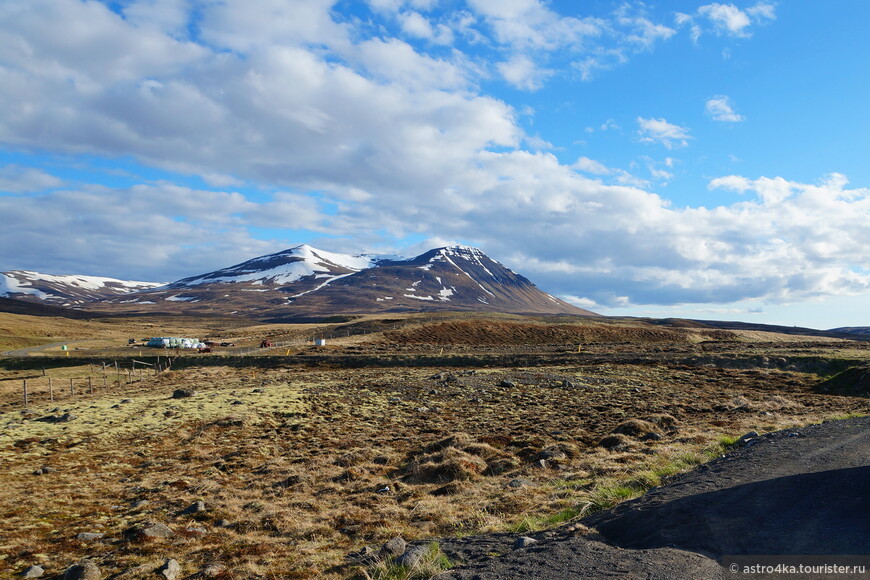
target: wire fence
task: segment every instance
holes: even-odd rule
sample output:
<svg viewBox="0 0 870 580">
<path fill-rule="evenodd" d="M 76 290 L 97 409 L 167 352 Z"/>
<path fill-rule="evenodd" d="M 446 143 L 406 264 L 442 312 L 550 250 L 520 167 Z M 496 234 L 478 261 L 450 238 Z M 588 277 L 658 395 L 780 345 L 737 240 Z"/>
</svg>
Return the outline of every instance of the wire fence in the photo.
<svg viewBox="0 0 870 580">
<path fill-rule="evenodd" d="M 22 399 L 25 406 L 35 402 L 51 402 L 81 395 L 106 392 L 111 388 L 141 382 L 170 368 L 173 360 L 169 357 L 157 357 L 157 362 L 151 363 L 134 359 L 91 366 L 91 372 L 85 376 L 73 377 L 57 377 L 47 376 L 43 368 L 43 377 L 33 377 L 22 379 L 21 388 Z"/>
</svg>

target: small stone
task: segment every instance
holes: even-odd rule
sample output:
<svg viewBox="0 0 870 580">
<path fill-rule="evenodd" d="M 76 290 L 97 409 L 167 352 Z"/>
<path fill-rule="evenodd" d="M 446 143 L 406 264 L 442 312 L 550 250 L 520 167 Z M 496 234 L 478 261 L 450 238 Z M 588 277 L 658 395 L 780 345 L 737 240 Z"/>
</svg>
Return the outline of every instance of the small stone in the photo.
<svg viewBox="0 0 870 580">
<path fill-rule="evenodd" d="M 550 466 L 547 460 L 545 459 L 540 459 L 533 463 L 534 468 L 535 467 L 541 469 L 548 469 Z"/>
<path fill-rule="evenodd" d="M 232 526 L 231 522 L 229 520 L 223 519 L 218 519 L 214 524 L 215 527 L 224 528 L 228 528 Z"/>
<path fill-rule="evenodd" d="M 204 501 L 197 501 L 192 504 L 182 511 L 180 515 L 188 515 L 207 511 L 206 506 Z"/>
<path fill-rule="evenodd" d="M 425 546 L 411 546 L 406 549 L 404 553 L 397 557 L 394 562 L 398 565 L 413 568 L 419 565 L 428 552 L 428 548 Z"/>
<path fill-rule="evenodd" d="M 531 480 L 524 478 L 513 478 L 508 484 L 509 487 L 514 488 L 519 488 L 531 486 L 534 484 Z"/>
<path fill-rule="evenodd" d="M 168 580 L 177 580 L 180 572 L 180 566 L 176 560 L 172 559 L 167 559 L 163 565 L 157 570 L 157 574 L 162 576 Z"/>
<path fill-rule="evenodd" d="M 172 399 L 178 399 L 192 397 L 198 393 L 192 389 L 175 389 L 172 395 Z"/>
<path fill-rule="evenodd" d="M 199 536 L 207 534 L 207 529 L 201 526 L 187 526 L 184 531 L 187 535 L 192 536 Z"/>
<path fill-rule="evenodd" d="M 157 538 L 168 538 L 175 534 L 169 527 L 162 523 L 149 522 L 141 525 L 130 528 L 124 532 L 125 537 L 132 539 L 136 539 L 141 540 Z"/>
<path fill-rule="evenodd" d="M 22 572 L 20 576 L 24 578 L 38 578 L 44 575 L 44 569 L 38 565 L 32 565 Z"/>
<path fill-rule="evenodd" d="M 67 412 L 61 416 L 57 419 L 57 422 L 69 422 L 74 420 L 77 419 L 77 416 L 71 413 Z"/>
<path fill-rule="evenodd" d="M 76 535 L 76 539 L 80 541 L 90 542 L 95 541 L 102 539 L 106 535 L 103 533 L 82 532 Z"/>
<path fill-rule="evenodd" d="M 759 434 L 755 431 L 751 431 L 739 438 L 735 445 L 739 446 L 747 446 L 755 443 L 759 437 Z"/>
<path fill-rule="evenodd" d="M 202 575 L 205 577 L 210 578 L 219 576 L 227 571 L 227 566 L 222 563 L 217 562 L 213 562 L 206 565 L 201 571 Z"/>
<path fill-rule="evenodd" d="M 134 509 L 138 509 L 146 506 L 149 504 L 148 500 L 143 499 L 133 502 L 131 506 L 133 510 Z"/>
<path fill-rule="evenodd" d="M 407 546 L 405 541 L 401 536 L 397 536 L 384 543 L 380 550 L 380 555 L 383 557 L 392 559 L 402 555 L 405 551 Z"/>
<path fill-rule="evenodd" d="M 516 539 L 513 545 L 513 549 L 520 549 L 525 548 L 534 544 L 538 543 L 538 540 L 527 536 L 521 536 Z"/>
<path fill-rule="evenodd" d="M 505 388 L 513 388 L 517 387 L 517 385 L 513 380 L 509 380 L 505 379 L 507 380 L 502 380 L 499 386 Z"/>
<path fill-rule="evenodd" d="M 127 398 L 120 401 L 121 404 L 125 404 L 132 403 L 133 401 L 133 399 L 132 399 Z"/>
<path fill-rule="evenodd" d="M 100 580 L 102 575 L 97 565 L 93 562 L 89 560 L 84 560 L 67 569 L 63 576 L 63 580 Z"/>
</svg>

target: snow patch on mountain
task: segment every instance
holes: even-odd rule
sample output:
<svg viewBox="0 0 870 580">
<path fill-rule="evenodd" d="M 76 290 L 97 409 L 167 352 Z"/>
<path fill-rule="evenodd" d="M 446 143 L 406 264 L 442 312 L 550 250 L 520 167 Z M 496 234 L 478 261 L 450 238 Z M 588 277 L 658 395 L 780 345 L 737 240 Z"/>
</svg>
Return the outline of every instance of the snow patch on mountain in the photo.
<svg viewBox="0 0 870 580">
<path fill-rule="evenodd" d="M 14 294 L 25 294 L 34 296 L 42 300 L 64 299 L 64 294 L 97 293 L 104 292 L 110 294 L 125 294 L 164 286 L 164 282 L 151 282 L 122 280 L 113 278 L 81 275 L 57 275 L 45 274 L 33 271 L 15 270 L 0 273 L 0 296 L 7 297 Z M 36 288 L 35 285 L 43 286 L 43 289 Z"/>
</svg>

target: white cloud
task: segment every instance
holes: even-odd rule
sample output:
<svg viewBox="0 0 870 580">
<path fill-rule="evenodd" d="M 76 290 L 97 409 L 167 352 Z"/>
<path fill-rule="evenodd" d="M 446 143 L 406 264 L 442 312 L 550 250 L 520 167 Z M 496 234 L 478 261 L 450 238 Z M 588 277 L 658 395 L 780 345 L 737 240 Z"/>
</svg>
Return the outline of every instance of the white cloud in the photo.
<svg viewBox="0 0 870 580">
<path fill-rule="evenodd" d="M 208 192 L 156 182 L 120 189 L 83 185 L 69 190 L 43 169 L 18 166 L 0 171 L 7 192 L 43 191 L 37 196 L 0 196 L 0 254 L 18 261 L 8 267 L 40 267 L 60 273 L 76 263 L 81 272 L 132 278 L 183 277 L 279 249 L 279 243 L 255 240 L 248 228 L 304 229 L 383 246 L 396 239 L 438 237 L 475 243 L 550 291 L 603 305 L 803 299 L 826 294 L 848 294 L 869 289 L 870 191 L 850 188 L 842 175 L 809 185 L 777 177 L 724 176 L 710 181 L 710 187 L 742 192 L 740 200 L 710 208 L 672 208 L 639 177 L 584 156 L 568 167 L 549 151 L 520 151 L 520 144 L 541 143 L 520 129 L 517 111 L 503 101 L 478 94 L 476 66 L 490 73 L 500 62 L 506 79 L 530 89 L 544 81 L 539 72 L 564 49 L 570 62 L 590 56 L 590 74 L 669 36 L 642 14 L 611 21 L 562 18 L 541 2 L 474 0 L 471 11 L 448 18 L 456 39 L 492 44 L 492 61 L 472 63 L 456 49 L 439 46 L 430 53 L 390 36 L 365 36 L 350 22 L 334 22 L 328 0 L 205 3 L 198 24 L 203 45 L 178 32 L 184 4 L 167 1 L 128 3 L 129 21 L 98 3 L 73 0 L 32 0 L 22 3 L 0 3 L 0 85 L 0 141 L 5 147 L 108 157 L 129 156 L 146 164 L 199 176 L 220 187 L 264 186 L 258 193 Z M 639 139 L 671 149 L 688 145 L 690 130 L 661 118 L 637 118 Z M 719 22 L 724 34 L 748 34 L 738 14 L 709 7 L 702 22 Z M 426 11 L 434 4 L 421 0 L 378 4 L 382 9 Z M 653 179 L 670 179 L 675 160 L 647 164 Z M 774 17 L 771 4 L 744 11 L 751 24 Z M 57 231 L 73 232 L 70 243 L 57 247 Z M 404 32 L 426 34 L 421 19 Z M 433 35 L 443 23 L 426 13 Z M 177 240 L 190 240 L 196 251 L 180 247 Z M 610 120 L 600 130 L 619 128 Z"/>
<path fill-rule="evenodd" d="M 552 75 L 552 71 L 545 70 L 540 68 L 528 57 L 521 55 L 514 55 L 509 61 L 498 63 L 497 68 L 502 77 L 512 85 L 523 90 L 534 91 L 541 88 L 545 79 Z"/>
<path fill-rule="evenodd" d="M 38 169 L 13 165 L 7 165 L 0 168 L 0 192 L 16 194 L 39 192 L 45 190 L 60 187 L 64 181 L 57 177 Z"/>
<path fill-rule="evenodd" d="M 611 173 L 611 170 L 603 164 L 587 157 L 584 156 L 579 158 L 572 166 L 572 168 L 588 173 L 596 175 L 607 175 Z"/>
<path fill-rule="evenodd" d="M 642 142 L 651 143 L 659 143 L 670 149 L 677 147 L 686 147 L 691 136 L 688 129 L 668 122 L 662 118 L 649 118 L 637 117 L 638 128 L 638 137 Z"/>
<path fill-rule="evenodd" d="M 733 110 L 729 97 L 722 95 L 718 95 L 708 99 L 705 104 L 705 111 L 713 120 L 723 122 L 742 122 L 745 118 Z"/>
<path fill-rule="evenodd" d="M 713 3 L 705 5 L 699 7 L 694 15 L 682 13 L 677 13 L 675 20 L 678 26 L 690 25 L 692 39 L 697 42 L 704 30 L 698 19 L 712 26 L 711 30 L 717 34 L 722 35 L 743 38 L 751 36 L 750 27 L 754 24 L 761 24 L 776 17 L 774 4 L 766 2 L 759 2 L 743 11 L 733 4 Z"/>
</svg>

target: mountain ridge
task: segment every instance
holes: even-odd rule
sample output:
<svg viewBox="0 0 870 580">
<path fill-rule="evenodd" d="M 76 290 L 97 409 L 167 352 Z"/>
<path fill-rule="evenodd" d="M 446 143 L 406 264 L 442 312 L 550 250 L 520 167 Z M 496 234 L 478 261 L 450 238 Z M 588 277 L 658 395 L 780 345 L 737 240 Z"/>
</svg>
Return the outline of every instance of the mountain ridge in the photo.
<svg viewBox="0 0 870 580">
<path fill-rule="evenodd" d="M 512 313 L 594 315 L 540 290 L 528 279 L 512 271 L 474 247 L 458 245 L 434 248 L 412 258 L 380 254 L 345 254 L 321 250 L 307 244 L 301 244 L 278 252 L 256 257 L 228 267 L 166 283 L 138 283 L 137 290 L 121 291 L 135 284 L 112 279 L 115 283 L 94 289 L 71 303 L 68 292 L 55 291 L 57 296 L 24 291 L 7 297 L 58 304 L 58 296 L 70 306 L 106 312 L 148 313 L 225 314 L 275 319 L 342 314 L 444 310 L 476 310 Z M 8 284 L 20 290 L 22 285 Z"/>
</svg>

